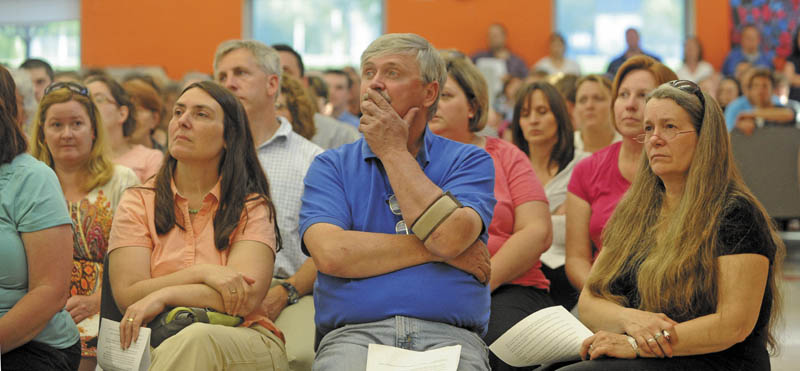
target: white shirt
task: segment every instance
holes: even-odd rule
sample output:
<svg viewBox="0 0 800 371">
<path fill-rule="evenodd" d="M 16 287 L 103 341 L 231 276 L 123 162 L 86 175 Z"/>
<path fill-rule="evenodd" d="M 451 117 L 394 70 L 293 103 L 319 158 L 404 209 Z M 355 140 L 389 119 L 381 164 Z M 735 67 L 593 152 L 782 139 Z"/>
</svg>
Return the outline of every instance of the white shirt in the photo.
<svg viewBox="0 0 800 371">
<path fill-rule="evenodd" d="M 337 148 L 342 145 L 354 142 L 361 137 L 360 133 L 352 126 L 328 116 L 318 113 L 314 113 L 314 121 L 316 132 L 311 141 L 324 149 L 332 149 Z"/>
<path fill-rule="evenodd" d="M 580 67 L 575 61 L 565 58 L 564 57 L 562 65 L 560 68 L 555 66 L 549 56 L 547 56 L 539 60 L 532 68 L 534 71 L 538 70 L 542 70 L 546 72 L 551 75 L 561 72 L 567 74 L 573 74 L 579 76 L 581 76 Z"/>
<path fill-rule="evenodd" d="M 692 81 L 696 83 L 700 82 L 700 81 L 713 75 L 715 71 L 712 65 L 705 61 L 700 61 L 697 66 L 696 70 L 692 73 L 685 64 L 678 70 L 677 69 L 676 73 L 679 79 L 688 80 Z"/>
<path fill-rule="evenodd" d="M 551 269 L 556 269 L 565 264 L 565 244 L 566 226 L 564 214 L 556 215 L 551 215 L 566 201 L 567 193 L 567 188 L 573 169 L 577 163 L 592 154 L 576 149 L 574 155 L 573 160 L 560 172 L 544 186 L 545 193 L 548 200 L 551 216 L 551 220 L 553 228 L 553 239 L 550 248 L 540 255 L 540 261 Z"/>
<path fill-rule="evenodd" d="M 307 258 L 301 250 L 299 234 L 299 214 L 304 186 L 303 180 L 311 163 L 318 154 L 322 153 L 322 149 L 293 131 L 290 122 L 282 117 L 277 117 L 281 124 L 273 136 L 257 148 L 258 157 L 270 185 L 270 192 L 276 211 L 276 217 L 282 241 L 282 248 L 278 253 L 275 260 L 273 276 L 281 278 L 292 277 Z"/>
</svg>

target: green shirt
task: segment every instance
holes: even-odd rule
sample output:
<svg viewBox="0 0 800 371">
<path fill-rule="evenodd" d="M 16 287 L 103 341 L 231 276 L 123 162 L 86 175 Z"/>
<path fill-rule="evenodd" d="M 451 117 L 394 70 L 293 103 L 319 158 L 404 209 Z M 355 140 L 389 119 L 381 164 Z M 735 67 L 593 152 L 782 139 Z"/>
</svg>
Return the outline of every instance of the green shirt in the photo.
<svg viewBox="0 0 800 371">
<path fill-rule="evenodd" d="M 26 154 L 20 154 L 12 162 L 0 165 L 0 317 L 4 316 L 28 291 L 28 266 L 25 249 L 19 233 L 38 231 L 57 226 L 71 223 L 61 188 L 55 173 L 45 164 Z M 73 345 L 79 340 L 79 334 L 77 328 L 69 313 L 62 309 L 52 318 L 44 329 L 32 340 L 46 344 L 58 349 L 64 349 Z"/>
</svg>

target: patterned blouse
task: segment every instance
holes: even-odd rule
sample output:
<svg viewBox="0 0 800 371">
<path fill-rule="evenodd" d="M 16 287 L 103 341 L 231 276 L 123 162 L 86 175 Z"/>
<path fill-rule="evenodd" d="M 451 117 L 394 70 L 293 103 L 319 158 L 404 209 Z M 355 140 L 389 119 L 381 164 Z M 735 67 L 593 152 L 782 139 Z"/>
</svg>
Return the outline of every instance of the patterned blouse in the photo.
<svg viewBox="0 0 800 371">
<path fill-rule="evenodd" d="M 115 165 L 114 174 L 107 183 L 92 190 L 82 199 L 77 202 L 68 202 L 68 209 L 73 223 L 74 233 L 73 266 L 71 276 L 70 296 L 79 295 L 91 295 L 102 286 L 100 281 L 102 277 L 103 262 L 107 251 L 109 235 L 112 223 L 112 219 L 118 203 L 125 189 L 139 184 L 139 179 L 131 169 L 120 165 Z M 99 312 L 82 321 L 78 325 L 81 337 L 82 355 L 86 357 L 96 357 L 96 345 L 93 340 L 97 335 L 99 327 Z"/>
</svg>

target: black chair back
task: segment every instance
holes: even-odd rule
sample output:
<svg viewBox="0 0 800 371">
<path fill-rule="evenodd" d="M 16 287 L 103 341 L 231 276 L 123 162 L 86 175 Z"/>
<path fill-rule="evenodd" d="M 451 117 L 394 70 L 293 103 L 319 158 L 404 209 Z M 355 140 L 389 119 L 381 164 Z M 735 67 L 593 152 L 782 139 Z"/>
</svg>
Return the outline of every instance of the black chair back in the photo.
<svg viewBox="0 0 800 371">
<path fill-rule="evenodd" d="M 113 295 L 113 293 L 109 279 L 109 272 L 108 253 L 104 259 L 102 281 L 101 303 L 100 314 L 101 318 L 107 318 L 118 322 L 122 320 L 123 316 L 116 304 Z"/>
<path fill-rule="evenodd" d="M 730 135 L 732 149 L 737 163 L 745 182 L 754 194 L 764 206 L 771 218 L 795 218 L 800 217 L 800 130 L 792 126 L 787 127 L 766 127 L 758 129 L 749 137 L 735 130 Z"/>
</svg>

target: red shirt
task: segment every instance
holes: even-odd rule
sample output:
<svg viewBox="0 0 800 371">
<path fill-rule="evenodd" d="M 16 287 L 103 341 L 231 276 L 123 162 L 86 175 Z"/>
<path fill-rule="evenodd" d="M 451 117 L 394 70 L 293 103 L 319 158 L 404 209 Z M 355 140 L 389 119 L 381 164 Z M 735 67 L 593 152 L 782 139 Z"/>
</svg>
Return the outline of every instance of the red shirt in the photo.
<svg viewBox="0 0 800 371">
<path fill-rule="evenodd" d="M 622 142 L 616 142 L 578 163 L 573 171 L 568 187 L 569 192 L 589 203 L 591 210 L 589 229 L 590 238 L 597 253 L 602 249 L 602 231 L 622 197 L 630 186 L 630 182 L 621 175 L 618 163 Z"/>
<path fill-rule="evenodd" d="M 510 237 L 514 229 L 514 211 L 516 207 L 526 202 L 535 201 L 548 202 L 543 188 L 534 172 L 527 156 L 514 145 L 498 138 L 486 137 L 486 145 L 485 149 L 493 159 L 495 170 L 495 185 L 494 189 L 496 201 L 493 217 L 488 230 L 489 234 L 488 245 L 489 252 L 493 256 Z M 531 286 L 542 289 L 549 289 L 549 282 L 541 270 L 541 262 L 537 261 L 533 268 L 510 283 L 525 286 Z"/>
</svg>

